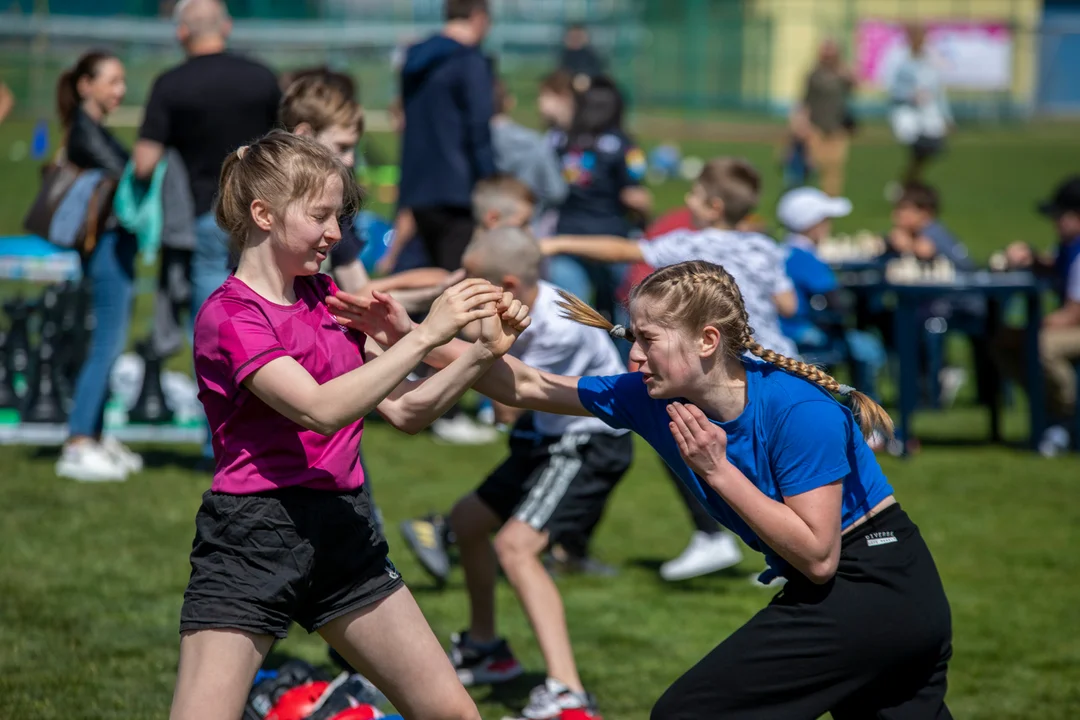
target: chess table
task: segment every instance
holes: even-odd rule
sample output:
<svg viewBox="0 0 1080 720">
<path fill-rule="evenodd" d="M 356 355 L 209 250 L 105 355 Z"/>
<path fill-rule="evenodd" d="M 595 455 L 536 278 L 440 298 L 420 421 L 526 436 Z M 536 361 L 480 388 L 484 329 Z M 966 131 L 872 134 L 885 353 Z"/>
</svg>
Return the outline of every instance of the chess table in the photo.
<svg viewBox="0 0 1080 720">
<path fill-rule="evenodd" d="M 1042 298 L 1048 286 L 1028 271 L 994 272 L 986 270 L 956 273 L 956 277 L 948 283 L 917 280 L 907 283 L 887 282 L 882 264 L 864 264 L 854 267 L 850 265 L 837 267 L 839 284 L 864 298 L 888 293 L 897 299 L 894 310 L 894 339 L 899 361 L 899 432 L 907 455 L 912 416 L 917 409 L 919 394 L 919 354 L 921 343 L 918 310 L 929 301 L 976 295 L 986 300 L 988 332 L 992 335 L 1002 326 L 1002 308 L 1012 297 L 1021 296 L 1025 299 L 1026 315 L 1024 349 L 1026 374 L 1025 385 L 1029 399 L 1029 446 L 1035 450 L 1046 427 L 1045 387 L 1039 359 L 1039 335 L 1042 319 Z M 991 385 L 994 389 L 990 404 L 991 441 L 1000 443 L 1000 378 L 995 367 Z"/>
</svg>

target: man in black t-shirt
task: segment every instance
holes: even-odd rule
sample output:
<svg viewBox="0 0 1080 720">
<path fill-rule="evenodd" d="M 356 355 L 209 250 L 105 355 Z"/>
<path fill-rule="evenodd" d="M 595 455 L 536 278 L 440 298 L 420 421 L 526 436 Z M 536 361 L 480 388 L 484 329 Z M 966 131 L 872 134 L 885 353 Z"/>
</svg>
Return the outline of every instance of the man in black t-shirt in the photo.
<svg viewBox="0 0 1080 720">
<path fill-rule="evenodd" d="M 162 74 L 154 82 L 134 153 L 136 176 L 148 178 L 167 147 L 175 149 L 187 167 L 195 211 L 196 246 L 192 249 L 191 266 L 193 314 L 228 275 L 228 245 L 226 236 L 217 226 L 212 212 L 223 161 L 227 154 L 269 132 L 276 124 L 281 92 L 274 72 L 257 62 L 225 51 L 232 22 L 221 0 L 181 0 L 175 11 L 178 38 L 189 59 Z"/>
<path fill-rule="evenodd" d="M 194 208 L 195 248 L 162 248 L 162 272 L 179 264 L 191 275 L 191 322 L 201 306 L 229 275 L 228 237 L 216 224 L 213 211 L 222 164 L 228 154 L 269 132 L 276 125 L 281 93 L 275 73 L 255 61 L 225 52 L 232 22 L 221 0 L 181 0 L 175 8 L 176 34 L 188 60 L 160 75 L 153 84 L 134 152 L 135 175 L 148 180 L 168 147 L 176 150 L 187 169 Z M 212 459 L 212 448 L 208 432 L 203 455 Z"/>
</svg>

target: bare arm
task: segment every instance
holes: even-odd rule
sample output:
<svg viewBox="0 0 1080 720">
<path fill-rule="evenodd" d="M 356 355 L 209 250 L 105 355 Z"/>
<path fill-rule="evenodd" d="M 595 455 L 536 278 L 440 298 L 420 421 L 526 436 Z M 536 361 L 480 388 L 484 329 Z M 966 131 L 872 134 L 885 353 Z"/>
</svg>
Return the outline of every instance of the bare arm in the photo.
<svg viewBox="0 0 1080 720">
<path fill-rule="evenodd" d="M 1065 328 L 1080 327 L 1080 302 L 1068 300 L 1057 310 L 1050 313 L 1043 319 L 1043 328 Z"/>
<path fill-rule="evenodd" d="M 368 414 L 387 398 L 409 373 L 431 350 L 449 339 L 468 323 L 486 317 L 494 317 L 502 292 L 484 281 L 468 280 L 450 289 L 437 300 L 428 317 L 386 352 L 369 363 L 320 385 L 294 358 L 282 357 L 271 361 L 245 378 L 244 383 L 255 395 L 283 415 L 306 428 L 324 434 L 331 434 Z"/>
<path fill-rule="evenodd" d="M 320 385 L 293 357 L 282 357 L 271 361 L 244 380 L 244 384 L 258 397 L 273 409 L 307 429 L 321 434 L 329 435 L 369 414 L 394 390 L 433 347 L 432 343 L 423 333 L 413 332 L 381 356 L 350 372 Z"/>
<path fill-rule="evenodd" d="M 560 376 L 542 372 L 511 357 L 505 356 L 497 360 L 485 374 L 474 383 L 475 388 L 495 401 L 510 406 L 559 414 L 586 416 L 591 414 L 583 406 L 579 398 L 577 388 L 579 378 Z M 388 302 L 385 294 L 353 296 L 346 293 L 339 293 L 327 299 L 327 305 L 337 320 L 344 325 L 365 333 L 368 337 L 384 347 L 392 345 L 411 334 L 412 322 L 399 306 Z M 461 340 L 453 339 L 431 351 L 424 359 L 425 363 L 438 369 L 446 368 L 467 351 L 471 344 Z M 500 304 L 500 312 L 513 304 L 512 298 L 507 293 Z"/>
<path fill-rule="evenodd" d="M 841 530 L 842 483 L 838 480 L 798 494 L 784 497 L 784 502 L 778 502 L 767 496 L 730 462 L 726 454 L 727 437 L 723 429 L 711 423 L 699 408 L 673 401 L 668 408 L 671 430 L 683 457 L 693 470 L 731 506 L 763 542 L 814 583 L 824 584 L 834 576 L 839 561 Z"/>
<path fill-rule="evenodd" d="M 647 188 L 642 186 L 631 186 L 623 188 L 620 192 L 620 200 L 625 207 L 633 211 L 639 212 L 643 215 L 648 216 L 652 210 L 653 198 L 651 191 Z"/>
<path fill-rule="evenodd" d="M 834 576 L 839 562 L 841 539 L 842 484 L 839 480 L 799 495 L 784 498 L 784 503 L 775 501 L 764 494 L 732 464 L 728 463 L 722 472 L 705 479 L 768 546 L 814 583 L 824 584 Z"/>
<path fill-rule="evenodd" d="M 562 254 L 572 255 L 601 262 L 620 263 L 639 262 L 644 260 L 639 244 L 635 241 L 613 236 L 559 236 L 539 242 L 544 255 L 548 256 Z"/>
<path fill-rule="evenodd" d="M 164 155 L 165 148 L 162 144 L 152 140 L 140 139 L 135 144 L 133 155 L 135 176 L 141 180 L 148 180 Z"/>
<path fill-rule="evenodd" d="M 781 293 L 774 294 L 772 298 L 778 313 L 782 317 L 789 318 L 795 316 L 798 306 L 798 300 L 796 294 L 792 289 Z"/>
<path fill-rule="evenodd" d="M 370 279 L 362 262 L 358 260 L 354 260 L 350 262 L 333 269 L 333 273 L 335 281 L 339 288 L 347 292 L 354 293 L 366 288 L 370 284 Z"/>
<path fill-rule="evenodd" d="M 393 427 L 409 434 L 416 434 L 424 429 L 450 409 L 460 398 L 491 366 L 496 359 L 495 355 L 477 341 L 444 369 L 425 379 L 401 383 L 376 409 Z M 384 351 L 376 344 L 371 353 L 381 356 Z"/>
</svg>

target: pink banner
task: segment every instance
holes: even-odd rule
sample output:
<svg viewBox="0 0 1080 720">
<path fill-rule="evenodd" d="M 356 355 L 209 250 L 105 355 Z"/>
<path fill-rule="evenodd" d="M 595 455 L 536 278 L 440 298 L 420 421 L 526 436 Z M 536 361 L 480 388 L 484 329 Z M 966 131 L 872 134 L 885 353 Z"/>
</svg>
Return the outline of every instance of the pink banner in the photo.
<svg viewBox="0 0 1080 720">
<path fill-rule="evenodd" d="M 998 22 L 946 21 L 927 24 L 927 47 L 930 56 L 941 72 L 945 84 L 950 87 L 989 90 L 1005 90 L 1012 86 L 1012 30 L 1007 24 Z M 900 23 L 877 20 L 864 20 L 859 23 L 856 36 L 856 58 L 859 81 L 870 86 L 886 87 L 893 68 L 909 54 L 904 26 Z"/>
</svg>

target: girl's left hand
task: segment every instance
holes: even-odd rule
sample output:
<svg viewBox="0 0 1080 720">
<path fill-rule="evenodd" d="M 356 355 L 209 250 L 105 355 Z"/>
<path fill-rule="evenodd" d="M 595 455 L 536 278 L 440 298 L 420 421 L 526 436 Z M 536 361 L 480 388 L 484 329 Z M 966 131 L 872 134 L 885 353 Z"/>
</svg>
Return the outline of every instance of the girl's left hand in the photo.
<svg viewBox="0 0 1080 720">
<path fill-rule="evenodd" d="M 700 409 L 693 405 L 687 405 L 677 402 L 671 402 L 667 409 L 671 420 L 669 426 L 683 458 L 695 473 L 703 480 L 713 477 L 727 464 L 726 452 L 727 438 L 724 430 L 709 420 Z"/>
<path fill-rule="evenodd" d="M 413 329 L 413 323 L 404 308 L 388 294 L 376 291 L 359 295 L 354 295 L 340 291 L 326 299 L 327 305 L 337 321 L 345 327 L 360 331 L 381 345 L 388 347 L 393 345 Z"/>
</svg>

